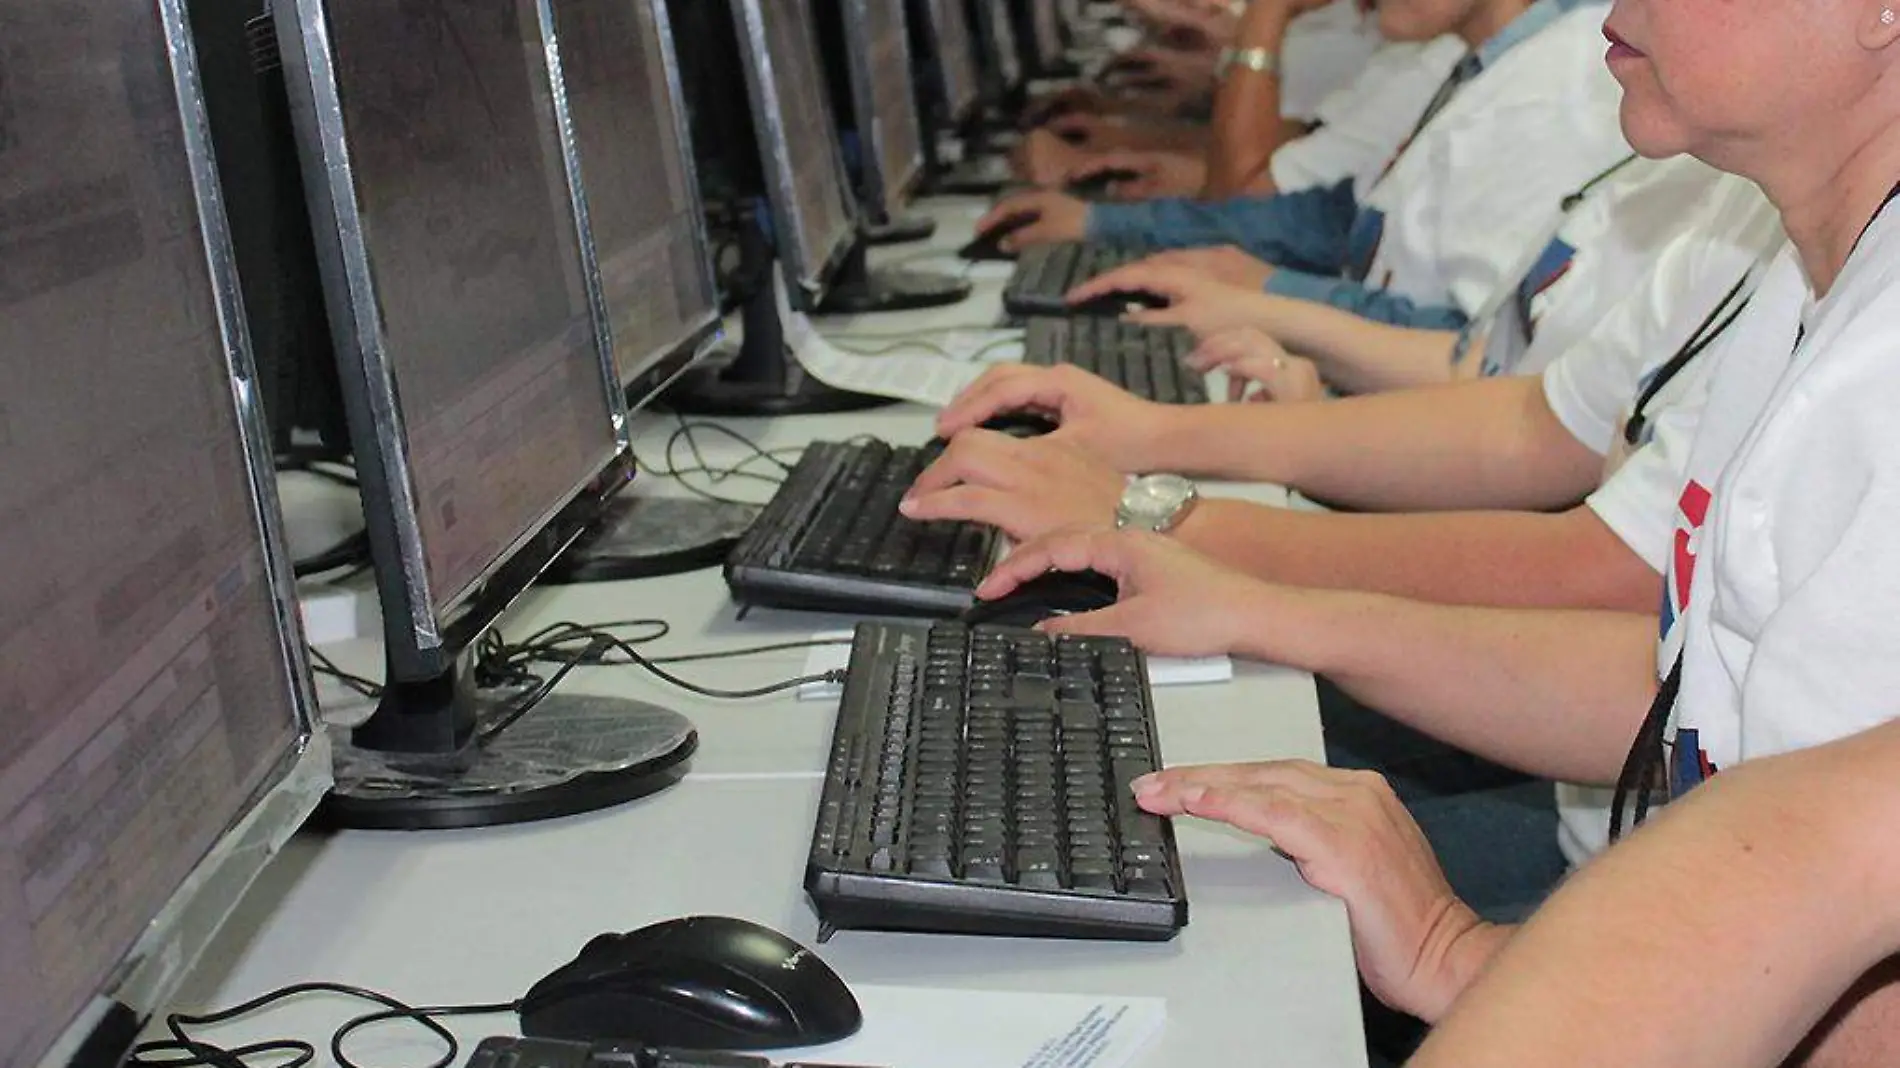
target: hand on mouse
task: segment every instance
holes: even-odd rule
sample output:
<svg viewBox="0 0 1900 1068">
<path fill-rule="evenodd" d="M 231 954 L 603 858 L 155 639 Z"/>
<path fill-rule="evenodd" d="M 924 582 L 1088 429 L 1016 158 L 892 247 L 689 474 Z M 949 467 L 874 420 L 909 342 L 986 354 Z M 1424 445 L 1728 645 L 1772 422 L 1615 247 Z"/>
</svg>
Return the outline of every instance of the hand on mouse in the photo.
<svg viewBox="0 0 1900 1068">
<path fill-rule="evenodd" d="M 1261 625 L 1259 609 L 1273 587 L 1220 565 L 1165 536 L 1139 531 L 1100 530 L 1058 533 L 1020 545 L 995 568 L 975 592 L 986 601 L 1005 596 L 1017 586 L 1052 569 L 1066 571 L 1093 570 L 1117 580 L 1120 600 L 1112 607 L 1048 620 L 1038 626 L 1047 633 L 1120 636 L 1151 654 L 1175 656 L 1227 655 L 1241 650 L 1249 631 Z"/>
<path fill-rule="evenodd" d="M 1105 172 L 1122 171 L 1133 172 L 1136 177 L 1117 180 L 1110 185 L 1107 196 L 1120 200 L 1135 200 L 1174 196 L 1186 197 L 1198 194 L 1206 181 L 1206 163 L 1201 157 L 1166 151 L 1117 150 L 1086 157 L 1064 176 L 1064 183 L 1082 182 Z"/>
<path fill-rule="evenodd" d="M 1166 467 L 1155 446 L 1178 421 L 1192 417 L 1191 407 L 1163 405 L 1139 398 L 1095 375 L 1066 364 L 1047 368 L 1012 364 L 991 367 L 965 389 L 937 416 L 936 434 L 947 441 L 999 414 L 1025 410 L 1049 414 L 1060 426 L 1043 440 L 1068 443 L 1125 474 Z"/>
<path fill-rule="evenodd" d="M 1172 768 L 1137 779 L 1133 785 L 1136 801 L 1147 811 L 1166 816 L 1190 815 L 1223 823 L 1270 839 L 1310 885 L 1342 900 L 1347 906 L 1356 960 L 1365 985 L 1385 1004 L 1430 1022 L 1438 1018 L 1509 936 L 1509 929 L 1487 924 L 1454 894 L 1421 830 L 1385 778 L 1374 772 L 1333 769 L 1303 760 Z"/>
<path fill-rule="evenodd" d="M 1025 134 L 1013 153 L 1013 162 L 1017 172 L 1024 180 L 1043 187 L 1058 187 L 1066 183 L 1074 170 L 1091 164 L 1094 156 L 1090 149 L 1076 147 L 1047 129 L 1035 129 Z"/>
<path fill-rule="evenodd" d="M 1198 271 L 1223 284 L 1257 292 L 1262 291 L 1275 271 L 1275 267 L 1235 246 L 1177 249 L 1157 253 L 1142 261 L 1162 266 L 1187 268 Z"/>
<path fill-rule="evenodd" d="M 1226 284 L 1197 269 L 1144 260 L 1099 275 L 1071 290 L 1064 298 L 1072 305 L 1117 292 L 1149 292 L 1169 300 L 1168 307 L 1134 310 L 1125 315 L 1124 320 L 1146 325 L 1186 327 L 1199 338 L 1252 324 L 1267 317 L 1260 310 L 1269 297 L 1263 293 Z"/>
<path fill-rule="evenodd" d="M 976 224 L 976 232 L 981 235 L 1019 215 L 1028 214 L 1036 216 L 1034 220 L 1009 234 L 1001 243 L 1004 250 L 1012 253 L 1037 244 L 1082 240 L 1086 232 L 1088 205 L 1080 200 L 1057 192 L 1038 190 L 1014 195 L 1003 199 Z"/>
<path fill-rule="evenodd" d="M 1313 360 L 1290 354 L 1278 341 L 1256 328 L 1249 327 L 1217 334 L 1203 341 L 1185 360 L 1190 366 L 1204 374 L 1220 368 L 1228 375 L 1228 400 L 1275 401 L 1285 403 L 1321 400 L 1326 397 L 1326 387 Z"/>
<path fill-rule="evenodd" d="M 954 436 L 941 454 L 917 479 L 899 506 L 901 514 L 915 520 L 957 520 L 982 522 L 999 528 L 1012 539 L 1025 540 L 1057 530 L 1111 526 L 1125 481 L 1121 474 L 1078 449 L 1048 436 L 1024 440 L 977 428 Z"/>
</svg>

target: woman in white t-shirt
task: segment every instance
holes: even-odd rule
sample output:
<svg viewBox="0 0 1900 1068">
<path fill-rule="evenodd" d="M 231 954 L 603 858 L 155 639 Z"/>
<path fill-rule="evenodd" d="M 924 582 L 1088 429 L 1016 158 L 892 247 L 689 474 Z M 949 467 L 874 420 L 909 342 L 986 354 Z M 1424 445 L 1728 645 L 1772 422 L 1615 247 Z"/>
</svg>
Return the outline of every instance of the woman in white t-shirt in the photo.
<svg viewBox="0 0 1900 1068">
<path fill-rule="evenodd" d="M 1359 594 L 1277 587 L 1240 578 L 1155 535 L 1104 533 L 1060 536 L 1020 548 L 978 592 L 991 598 L 1052 567 L 1099 570 L 1118 580 L 1123 598 L 1109 609 L 1050 621 L 1050 631 L 1124 634 L 1155 653 L 1233 652 L 1322 672 L 1370 704 L 1460 747 L 1557 780 L 1620 786 L 1626 821 L 1739 762 L 1839 739 L 1891 717 L 1900 683 L 1900 428 L 1900 210 L 1891 206 L 1900 172 L 1900 14 L 1890 0 L 1619 0 L 1606 25 L 1610 66 L 1625 90 L 1621 122 L 1632 145 L 1652 157 L 1685 152 L 1758 183 L 1778 210 L 1791 245 L 1765 274 L 1746 310 L 1716 344 L 1709 400 L 1695 429 L 1664 586 L 1662 642 L 1654 615 L 1469 610 Z M 1270 837 L 1313 884 L 1347 900 L 1363 979 L 1387 1004 L 1435 1021 L 1515 930 L 1486 924 L 1452 896 L 1419 834 L 1381 779 L 1296 762 L 1175 769 L 1135 784 L 1150 810 L 1222 820 Z M 1480 1035 L 1467 1028 L 1426 1050 L 1415 1064 L 1618 1064 L 1652 1032 L 1621 1011 L 1600 1014 L 1617 1026 L 1567 1032 L 1577 1048 L 1546 1050 L 1538 1027 Z M 1875 977 L 1811 1051 L 1822 1059 L 1900 1045 L 1900 993 Z M 1521 1000 L 1589 998 L 1666 1027 L 1670 1005 L 1632 1005 L 1581 966 Z M 1709 872 L 1706 894 L 1743 893 Z"/>
</svg>

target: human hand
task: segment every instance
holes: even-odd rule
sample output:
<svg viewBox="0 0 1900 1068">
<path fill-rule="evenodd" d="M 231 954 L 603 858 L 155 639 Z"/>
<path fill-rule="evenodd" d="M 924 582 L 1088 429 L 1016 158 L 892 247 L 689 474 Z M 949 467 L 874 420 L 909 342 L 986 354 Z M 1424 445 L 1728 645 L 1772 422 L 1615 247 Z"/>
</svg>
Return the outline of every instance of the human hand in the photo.
<svg viewBox="0 0 1900 1068">
<path fill-rule="evenodd" d="M 1117 150 L 1081 159 L 1064 177 L 1065 182 L 1084 181 L 1106 172 L 1131 171 L 1134 176 L 1115 180 L 1109 187 L 1108 196 L 1114 199 L 1133 200 L 1173 196 L 1195 196 L 1205 184 L 1207 168 L 1204 159 L 1181 153 L 1161 151 Z"/>
<path fill-rule="evenodd" d="M 1021 214 L 1034 215 L 1034 219 L 1002 240 L 1001 246 L 1005 251 L 1014 253 L 1036 244 L 1081 240 L 1086 234 L 1088 205 L 1079 199 L 1052 191 L 1034 190 L 1004 198 L 976 223 L 976 232 L 981 235 Z"/>
<path fill-rule="evenodd" d="M 1027 410 L 1050 416 L 1060 427 L 1044 438 L 1070 443 L 1125 474 L 1147 470 L 1155 464 L 1154 443 L 1183 411 L 1139 398 L 1094 375 L 1068 364 L 1045 368 L 1013 364 L 989 368 L 938 414 L 936 435 L 948 441 L 998 414 Z"/>
<path fill-rule="evenodd" d="M 1206 48 L 1188 49 L 1155 47 L 1141 49 L 1121 55 L 1107 72 L 1111 84 L 1123 86 L 1130 90 L 1179 95 L 1203 88 L 1212 82 L 1218 59 L 1218 45 Z"/>
<path fill-rule="evenodd" d="M 1029 101 L 1022 110 L 1021 121 L 1025 129 L 1040 127 L 1054 119 L 1067 114 L 1098 113 L 1108 107 L 1109 99 L 1099 88 L 1087 85 L 1072 85 Z"/>
<path fill-rule="evenodd" d="M 1307 883 L 1342 900 L 1347 906 L 1358 969 L 1367 987 L 1385 1004 L 1430 1022 L 1440 1017 L 1497 946 L 1500 934 L 1454 895 L 1423 833 L 1381 774 L 1333 769 L 1305 761 L 1175 767 L 1135 780 L 1134 793 L 1142 809 L 1164 816 L 1190 815 L 1223 823 L 1267 838 L 1296 865 Z"/>
<path fill-rule="evenodd" d="M 1158 253 L 1148 258 L 1146 262 L 1173 267 L 1184 267 L 1202 272 L 1228 285 L 1261 292 L 1276 269 L 1273 265 L 1253 256 L 1236 246 L 1228 246 L 1175 249 Z"/>
<path fill-rule="evenodd" d="M 1023 541 L 1061 530 L 1112 526 L 1125 478 L 1116 470 L 1071 444 L 1045 437 L 1024 440 L 979 428 L 960 433 L 951 439 L 941 455 L 920 474 L 898 507 L 903 516 L 918 521 L 953 520 L 978 522 L 997 527 L 1012 539 Z"/>
<path fill-rule="evenodd" d="M 1253 598 L 1271 587 L 1218 564 L 1167 537 L 1143 531 L 1092 530 L 1059 532 L 1021 545 L 997 565 L 975 592 L 985 601 L 1005 596 L 1019 585 L 1049 571 L 1095 571 L 1117 580 L 1118 602 L 1107 608 L 1044 620 L 1037 628 L 1049 634 L 1107 635 L 1126 638 L 1148 653 L 1169 656 L 1227 655 L 1240 649 L 1248 632 Z"/>
<path fill-rule="evenodd" d="M 1090 165 L 1095 157 L 1088 149 L 1076 147 L 1047 129 L 1034 129 L 1025 134 L 1012 154 L 1017 173 L 1027 181 L 1043 187 L 1056 187 L 1066 182 L 1075 170 Z"/>
<path fill-rule="evenodd" d="M 1144 260 L 1101 274 L 1070 291 L 1064 298 L 1073 305 L 1116 292 L 1150 292 L 1168 301 L 1167 307 L 1132 311 L 1124 319 L 1146 325 L 1186 327 L 1198 337 L 1207 337 L 1225 331 L 1255 324 L 1262 317 L 1258 305 L 1267 298 L 1260 292 L 1226 284 L 1200 270 Z"/>
<path fill-rule="evenodd" d="M 1317 400 L 1325 398 L 1326 387 L 1313 360 L 1289 354 L 1279 342 L 1259 329 L 1250 327 L 1221 333 L 1204 340 L 1187 358 L 1188 364 L 1204 374 L 1222 368 L 1228 376 L 1228 400 L 1233 401 L 1245 400 L 1292 402 Z"/>
<path fill-rule="evenodd" d="M 1071 144 L 1083 147 L 1099 147 L 1097 143 L 1125 127 L 1125 121 L 1112 116 L 1088 112 L 1069 112 L 1050 119 L 1043 125 L 1043 129 Z"/>
</svg>

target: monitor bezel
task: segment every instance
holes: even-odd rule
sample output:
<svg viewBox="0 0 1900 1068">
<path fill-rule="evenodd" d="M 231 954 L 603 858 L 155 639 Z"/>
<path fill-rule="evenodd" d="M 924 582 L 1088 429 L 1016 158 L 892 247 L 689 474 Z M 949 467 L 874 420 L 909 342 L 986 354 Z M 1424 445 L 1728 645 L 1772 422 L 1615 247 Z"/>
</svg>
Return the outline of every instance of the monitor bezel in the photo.
<svg viewBox="0 0 1900 1068">
<path fill-rule="evenodd" d="M 800 209 L 791 164 L 789 136 L 773 73 L 774 64 L 765 30 L 763 0 L 728 0 L 732 11 L 771 213 L 781 269 L 797 310 L 810 311 L 822 301 L 829 283 L 859 242 L 862 210 L 850 186 L 835 125 L 827 121 L 816 135 L 828 139 L 834 178 L 846 209 L 846 220 L 839 233 L 827 239 L 830 248 L 802 250 Z M 781 11 L 796 3 L 791 16 L 799 19 L 814 58 L 823 58 L 806 0 L 773 0 Z M 826 113 L 836 114 L 822 77 L 814 89 L 826 98 Z M 813 264 L 803 263 L 807 250 L 820 262 Z"/>
<path fill-rule="evenodd" d="M 1007 0 L 973 0 L 980 25 L 979 35 L 984 41 L 984 49 L 991 54 L 991 69 L 997 80 L 997 88 L 1006 93 L 1013 92 L 1025 84 L 1026 75 L 1020 42 L 1016 40 L 1010 13 L 1007 8 Z"/>
<path fill-rule="evenodd" d="M 908 206 L 925 177 L 924 126 L 914 91 L 907 91 L 891 107 L 910 109 L 911 126 L 916 133 L 916 143 L 903 176 L 886 175 L 884 166 L 887 123 L 877 121 L 879 113 L 874 57 L 875 43 L 870 38 L 870 0 L 843 0 L 846 50 L 865 185 L 864 207 L 874 214 L 893 215 Z M 904 69 L 915 70 L 909 40 L 910 28 L 905 3 L 893 2 Z"/>
<path fill-rule="evenodd" d="M 193 40 L 183 0 L 156 0 L 152 10 L 160 21 L 194 199 L 195 214 L 227 371 L 257 537 L 297 736 L 228 827 L 173 892 L 123 956 L 107 984 L 72 1020 L 37 1062 L 46 1068 L 63 1068 L 82 1055 L 126 1055 L 138 1034 L 123 1027 L 128 1011 L 142 1023 L 164 1009 L 256 878 L 315 810 L 332 784 L 330 741 L 317 720 L 317 705 L 276 491 L 275 472 L 232 247 L 219 182 Z"/>
<path fill-rule="evenodd" d="M 392 365 L 385 344 L 336 74 L 326 0 L 280 0 L 273 8 L 317 241 L 326 300 L 339 357 L 383 621 L 388 682 L 411 682 L 440 678 L 452 670 L 457 659 L 601 513 L 606 503 L 633 478 L 632 451 L 627 445 L 624 397 L 616 372 L 597 335 L 593 347 L 606 392 L 616 448 L 600 470 L 580 480 L 549 513 L 529 522 L 464 591 L 438 612 L 428 576 L 418 510 L 418 499 Z M 559 113 L 552 117 L 565 155 L 573 137 L 562 133 Z M 587 231 L 575 229 L 576 247 L 587 249 Z M 537 0 L 537 19 L 545 19 L 547 0 Z"/>
<path fill-rule="evenodd" d="M 938 44 L 935 64 L 938 86 L 945 108 L 944 119 L 952 126 L 962 125 L 981 109 L 983 101 L 982 73 L 969 16 L 963 0 L 921 0 L 929 34 Z M 972 76 L 964 88 L 963 99 L 957 101 L 953 77 L 944 58 L 944 42 L 955 36 L 943 22 L 948 17 L 957 17 L 961 29 L 960 40 L 966 70 Z"/>
<path fill-rule="evenodd" d="M 625 420 L 654 402 L 675 379 L 687 372 L 723 340 L 723 316 L 701 188 L 670 19 L 664 0 L 596 0 L 630 4 L 648 13 L 640 31 L 653 27 L 668 95 L 666 103 L 690 200 L 690 216 L 699 282 L 712 298 L 708 307 L 686 325 L 679 337 L 661 343 L 630 362 L 634 372 L 622 379 L 616 357 L 620 342 L 613 328 L 613 316 L 588 218 L 588 196 L 579 135 L 571 119 L 564 79 L 555 92 L 569 168 L 569 185 L 578 228 L 591 236 L 584 243 L 584 266 L 597 333 L 624 410 L 617 415 L 623 434 L 631 435 Z M 550 72 L 564 61 L 560 45 L 560 15 L 553 0 L 542 0 L 545 39 L 548 45 Z"/>
</svg>

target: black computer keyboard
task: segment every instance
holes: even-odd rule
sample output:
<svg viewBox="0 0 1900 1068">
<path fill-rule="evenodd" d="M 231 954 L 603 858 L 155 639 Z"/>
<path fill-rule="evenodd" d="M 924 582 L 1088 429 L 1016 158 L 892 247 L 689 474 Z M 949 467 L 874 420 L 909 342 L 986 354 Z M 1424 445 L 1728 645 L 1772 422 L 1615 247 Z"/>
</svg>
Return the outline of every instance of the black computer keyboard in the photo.
<svg viewBox="0 0 1900 1068">
<path fill-rule="evenodd" d="M 1196 347 L 1192 334 L 1181 328 L 1145 326 L 1107 318 L 1039 318 L 1028 321 L 1023 362 L 1044 367 L 1068 362 L 1100 376 L 1143 398 L 1170 404 L 1206 403 L 1209 399 L 1204 376 L 1186 365 L 1185 358 Z"/>
<path fill-rule="evenodd" d="M 1069 316 L 1074 312 L 1064 301 L 1066 294 L 1077 285 L 1098 275 L 1148 256 L 1150 252 L 1094 243 L 1080 242 L 1032 246 L 1021 254 L 1003 297 L 1006 312 L 1019 316 Z"/>
<path fill-rule="evenodd" d="M 996 529 L 973 523 L 912 521 L 898 514 L 896 505 L 932 457 L 926 449 L 867 440 L 847 443 L 818 442 L 808 447 L 780 489 L 728 557 L 724 575 L 734 595 L 744 603 L 802 609 L 947 616 L 959 614 L 974 601 L 974 590 L 996 555 Z"/>
<path fill-rule="evenodd" d="M 1128 783 L 1159 766 L 1159 749 L 1143 659 L 1125 640 L 1046 636 L 1027 629 L 947 623 L 862 623 L 857 628 L 807 868 L 806 885 L 825 928 L 862 928 L 1157 941 L 1171 938 L 1188 920 L 1178 849 L 1169 822 L 1138 810 Z"/>
</svg>

